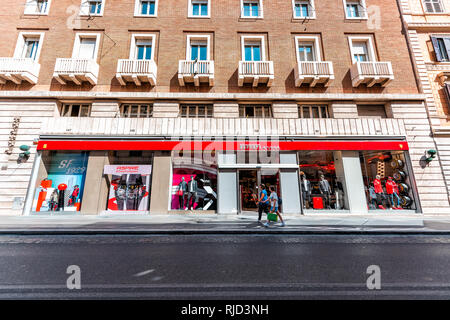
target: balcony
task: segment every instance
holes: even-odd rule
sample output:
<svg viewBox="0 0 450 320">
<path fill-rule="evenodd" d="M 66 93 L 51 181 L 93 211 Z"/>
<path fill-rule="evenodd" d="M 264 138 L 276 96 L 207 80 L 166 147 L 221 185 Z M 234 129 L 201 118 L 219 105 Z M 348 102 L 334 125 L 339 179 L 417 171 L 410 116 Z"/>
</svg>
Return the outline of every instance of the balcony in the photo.
<svg viewBox="0 0 450 320">
<path fill-rule="evenodd" d="M 80 85 L 84 82 L 88 82 L 92 85 L 96 85 L 98 80 L 99 66 L 95 60 L 89 59 L 67 58 L 57 58 L 55 68 L 53 76 L 59 83 L 63 85 L 67 84 L 67 81 L 73 81 L 76 85 Z"/>
<path fill-rule="evenodd" d="M 38 77 L 40 69 L 40 64 L 30 58 L 0 58 L 0 84 L 4 84 L 8 81 L 12 81 L 16 84 L 21 84 L 22 81 L 26 81 L 32 84 L 36 84 L 38 80 Z"/>
<path fill-rule="evenodd" d="M 368 88 L 376 84 L 380 84 L 384 87 L 388 85 L 394 78 L 391 62 L 372 62 L 358 62 L 353 65 L 351 69 L 351 75 L 352 83 L 353 87 L 357 87 L 361 84 L 366 84 Z"/>
<path fill-rule="evenodd" d="M 238 85 L 242 86 L 246 83 L 251 83 L 253 87 L 256 87 L 260 84 L 264 84 L 270 87 L 274 79 L 274 72 L 273 61 L 240 61 L 239 64 Z"/>
<path fill-rule="evenodd" d="M 192 83 L 196 86 L 198 86 L 202 83 L 206 83 L 210 86 L 214 86 L 214 61 L 210 60 L 203 61 L 181 60 L 180 59 L 179 64 L 178 75 L 179 85 L 184 86 L 188 83 Z"/>
<path fill-rule="evenodd" d="M 127 82 L 134 82 L 137 86 L 141 86 L 142 82 L 146 82 L 155 87 L 157 75 L 157 68 L 156 63 L 152 60 L 119 59 L 118 63 L 116 77 L 119 82 L 122 86 L 125 86 Z"/>
<path fill-rule="evenodd" d="M 314 87 L 318 84 L 323 84 L 326 88 L 334 79 L 334 75 L 333 66 L 332 62 L 326 61 L 313 61 L 307 62 L 299 61 L 295 68 L 295 84 L 298 88 L 303 84 L 309 84 L 310 87 Z"/>
<path fill-rule="evenodd" d="M 205 137 L 226 136 L 289 136 L 296 137 L 300 136 L 325 137 L 337 136 L 346 137 L 376 137 L 407 136 L 404 120 L 390 118 L 386 119 L 366 118 L 338 119 L 298 119 L 254 118 L 123 118 L 94 118 L 58 117 L 56 118 L 43 118 L 40 134 L 45 135 L 92 136 L 129 136 L 133 137 L 164 136 L 184 136 L 188 137 L 195 136 Z"/>
</svg>

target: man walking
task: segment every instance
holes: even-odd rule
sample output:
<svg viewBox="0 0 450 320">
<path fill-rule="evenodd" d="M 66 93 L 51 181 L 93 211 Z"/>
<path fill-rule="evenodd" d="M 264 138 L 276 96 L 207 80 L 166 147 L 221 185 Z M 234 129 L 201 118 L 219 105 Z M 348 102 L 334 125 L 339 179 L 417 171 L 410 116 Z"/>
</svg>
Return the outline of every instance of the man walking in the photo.
<svg viewBox="0 0 450 320">
<path fill-rule="evenodd" d="M 261 222 L 262 214 L 263 211 L 266 212 L 268 211 L 269 198 L 264 184 L 260 184 L 260 189 L 258 197 L 258 203 L 257 201 L 258 207 L 258 222 Z"/>
</svg>

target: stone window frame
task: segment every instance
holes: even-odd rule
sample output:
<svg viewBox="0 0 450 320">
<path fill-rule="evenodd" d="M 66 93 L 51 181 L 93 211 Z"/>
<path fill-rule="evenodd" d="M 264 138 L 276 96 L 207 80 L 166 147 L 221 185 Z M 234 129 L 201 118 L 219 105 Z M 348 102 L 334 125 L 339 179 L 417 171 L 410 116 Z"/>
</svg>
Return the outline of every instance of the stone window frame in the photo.
<svg viewBox="0 0 450 320">
<path fill-rule="evenodd" d="M 153 15 L 147 14 L 141 14 L 140 12 L 141 4 L 142 0 L 135 0 L 135 5 L 134 16 L 137 17 L 146 17 L 150 18 L 157 17 L 158 13 L 158 4 L 159 0 L 153 0 L 155 3 L 155 11 Z"/>
<path fill-rule="evenodd" d="M 130 60 L 137 60 L 137 56 L 136 47 L 137 40 L 151 40 L 152 45 L 151 58 L 151 59 L 147 61 L 155 61 L 156 43 L 156 34 L 152 33 L 144 33 L 146 34 L 140 33 L 133 33 L 131 36 L 130 52 L 129 57 Z"/>
<path fill-rule="evenodd" d="M 422 0 L 421 3 L 423 11 L 426 14 L 430 14 L 439 15 L 446 14 L 447 12 L 443 1 L 441 0 L 439 0 L 440 5 L 442 10 L 441 12 L 437 12 L 433 11 L 434 12 L 428 12 L 427 9 L 425 2 L 427 0 Z M 434 11 L 434 6 L 433 9 Z"/>
<path fill-rule="evenodd" d="M 241 60 L 245 62 L 245 44 L 249 42 L 258 42 L 259 40 L 261 47 L 261 61 L 268 61 L 266 54 L 267 49 L 266 46 L 265 36 L 263 35 L 241 35 Z"/>
<path fill-rule="evenodd" d="M 299 103 L 298 106 L 298 118 L 302 119 L 327 119 L 331 118 L 329 109 L 331 107 L 327 104 L 319 104 L 309 103 L 303 104 Z M 318 107 L 318 112 L 319 116 L 318 118 L 314 117 L 313 118 L 313 113 L 312 111 L 313 107 Z M 309 113 L 310 117 L 303 117 L 303 111 L 305 107 L 309 107 Z M 322 117 L 322 112 L 320 112 L 324 109 L 326 116 L 324 117 L 326 118 Z"/>
<path fill-rule="evenodd" d="M 356 35 L 351 35 L 353 36 L 348 36 L 349 46 L 351 56 L 352 64 L 358 62 L 354 59 L 353 42 L 366 42 L 367 46 L 369 59 L 368 62 L 373 61 L 371 62 L 375 62 L 378 61 L 375 49 L 373 36 L 366 35 L 368 36 L 360 35 L 362 36 Z"/>
<path fill-rule="evenodd" d="M 78 53 L 81 43 L 81 39 L 86 38 L 96 39 L 96 45 L 94 53 L 94 58 L 92 58 L 92 60 L 97 61 L 100 43 L 101 35 L 100 33 L 76 33 L 75 38 L 72 54 L 72 58 L 78 58 Z"/>
<path fill-rule="evenodd" d="M 204 19 L 211 18 L 211 0 L 188 0 L 188 18 L 193 18 Z M 203 16 L 204 15 L 193 15 L 193 2 L 200 3 L 206 3 L 208 12 L 207 15 Z"/>
<path fill-rule="evenodd" d="M 293 19 L 301 20 L 308 19 L 316 19 L 316 13 L 314 0 L 292 0 L 293 15 Z M 305 3 L 303 2 L 308 3 L 311 9 L 310 16 L 306 17 L 299 17 L 295 15 L 295 5 L 298 3 Z"/>
<path fill-rule="evenodd" d="M 36 12 L 37 6 L 37 0 L 25 0 L 25 6 L 24 15 L 48 15 L 50 10 L 52 0 L 47 0 L 46 12 Z"/>
<path fill-rule="evenodd" d="M 301 36 L 295 36 L 295 44 L 296 56 L 297 62 L 300 62 L 299 55 L 299 44 L 306 41 L 314 43 L 314 47 L 315 61 L 320 62 L 318 61 L 323 61 L 322 59 L 320 41 L 320 36 L 318 35 L 303 35 Z"/>
<path fill-rule="evenodd" d="M 62 103 L 59 109 L 60 113 L 60 117 L 65 117 L 63 118 L 72 117 L 71 115 L 67 116 L 65 116 L 63 115 L 66 108 L 69 108 L 69 113 L 71 114 L 72 107 L 75 105 L 79 105 L 81 107 L 80 108 L 78 112 L 78 116 L 73 116 L 76 118 L 86 117 L 90 117 L 92 110 L 92 104 L 90 103 L 86 103 L 68 102 L 64 102 L 66 103 Z M 88 115 L 86 116 L 81 116 L 81 111 L 83 106 L 88 106 Z"/>
<path fill-rule="evenodd" d="M 192 51 L 191 47 L 193 42 L 198 41 L 202 41 L 206 40 L 207 48 L 207 57 L 206 61 L 210 61 L 211 59 L 211 35 L 207 34 L 188 34 L 186 37 L 186 60 L 191 61 L 192 61 L 191 56 Z"/>
<path fill-rule="evenodd" d="M 214 118 L 214 105 L 211 103 L 180 103 L 179 106 L 179 118 Z M 204 116 L 199 116 L 198 113 L 199 106 L 205 107 L 205 112 Z M 190 114 L 190 110 L 195 107 L 195 113 Z M 184 115 L 183 116 L 182 109 L 186 107 L 186 114 Z"/>
<path fill-rule="evenodd" d="M 120 118 L 152 118 L 153 116 L 153 109 L 154 111 L 153 103 L 123 103 L 119 106 L 119 110 Z M 125 107 L 132 107 L 133 106 L 137 106 L 138 108 L 137 117 L 130 117 L 131 113 L 131 108 L 129 108 L 129 109 L 127 113 L 128 115 L 126 117 L 124 111 Z M 144 116 L 141 112 L 141 110 L 142 106 L 148 107 L 147 108 L 147 114 Z"/>
<path fill-rule="evenodd" d="M 352 20 L 366 20 L 368 19 L 366 1 L 364 0 L 342 0 L 344 9 L 345 19 Z M 358 3 L 361 8 L 363 8 L 363 15 L 359 17 L 349 17 L 347 13 L 347 4 L 350 3 Z"/>
<path fill-rule="evenodd" d="M 105 4 L 106 0 L 81 0 L 79 15 L 80 16 L 103 16 L 105 8 Z M 100 13 L 95 13 L 93 14 L 89 12 L 89 2 L 91 1 L 101 1 L 101 8 Z M 87 8 L 87 12 L 86 13 L 85 8 Z"/>
<path fill-rule="evenodd" d="M 35 56 L 34 61 L 38 62 L 40 57 L 41 51 L 43 46 L 43 42 L 45 33 L 43 32 L 30 32 L 24 31 L 19 33 L 14 53 L 14 58 L 22 58 L 22 55 L 25 43 L 25 39 L 28 38 L 39 38 L 39 42 L 38 49 L 36 53 L 36 58 Z"/>
<path fill-rule="evenodd" d="M 241 11 L 240 18 L 245 19 L 263 19 L 264 17 L 263 0 L 240 0 L 240 7 Z M 253 2 L 258 3 L 258 16 L 244 16 L 244 2 Z"/>
<path fill-rule="evenodd" d="M 274 118 L 273 105 L 269 103 L 240 103 L 238 109 L 239 114 L 239 118 L 243 118 L 241 117 L 242 113 L 241 110 L 244 110 L 244 118 L 257 119 L 270 119 Z M 246 113 L 246 108 L 253 108 L 253 113 L 254 115 L 252 117 L 248 117 Z M 255 112 L 256 108 L 263 108 L 261 109 L 262 113 L 261 112 L 262 116 L 261 117 L 257 117 Z M 264 111 L 268 106 L 269 113 L 267 117 L 266 116 L 266 112 Z"/>
</svg>

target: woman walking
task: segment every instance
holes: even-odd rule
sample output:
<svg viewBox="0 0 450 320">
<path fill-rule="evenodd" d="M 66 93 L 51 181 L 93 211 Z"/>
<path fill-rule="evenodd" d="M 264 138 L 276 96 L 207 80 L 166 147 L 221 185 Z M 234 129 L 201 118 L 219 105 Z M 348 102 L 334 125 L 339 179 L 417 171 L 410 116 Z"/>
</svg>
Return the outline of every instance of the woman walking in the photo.
<svg viewBox="0 0 450 320">
<path fill-rule="evenodd" d="M 257 205 L 258 203 L 258 222 L 261 222 L 262 214 L 263 210 L 264 212 L 268 212 L 269 197 L 268 197 L 266 189 L 264 184 L 261 184 L 260 187 L 259 195 Z"/>
<path fill-rule="evenodd" d="M 283 219 L 279 210 L 279 199 L 274 187 L 272 186 L 269 188 L 271 193 L 270 194 L 269 200 L 271 205 L 270 213 L 276 213 L 279 218 L 281 222 L 281 226 L 284 227 L 285 225 Z M 269 221 L 270 223 L 269 219 L 264 225 L 267 227 L 269 226 Z"/>
</svg>

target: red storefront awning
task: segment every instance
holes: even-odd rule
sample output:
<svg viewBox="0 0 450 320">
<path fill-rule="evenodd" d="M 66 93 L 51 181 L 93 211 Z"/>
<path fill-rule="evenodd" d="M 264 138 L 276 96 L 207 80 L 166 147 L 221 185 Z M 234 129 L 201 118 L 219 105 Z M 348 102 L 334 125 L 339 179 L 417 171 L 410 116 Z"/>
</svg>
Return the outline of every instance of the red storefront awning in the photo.
<svg viewBox="0 0 450 320">
<path fill-rule="evenodd" d="M 256 151 L 266 150 L 273 151 L 319 150 L 342 151 L 363 151 L 367 150 L 380 151 L 405 151 L 409 150 L 408 143 L 404 141 L 374 141 L 370 140 L 364 141 L 334 141 L 330 140 L 326 141 L 320 140 L 296 141 L 220 141 L 216 140 L 212 141 L 184 141 L 162 140 L 158 141 L 148 140 L 42 140 L 38 142 L 37 150 L 44 150 L 76 151 L 111 150 L 146 150 L 161 151 L 182 150 L 203 151 L 201 150 L 234 151 L 241 151 L 245 150 Z"/>
</svg>

